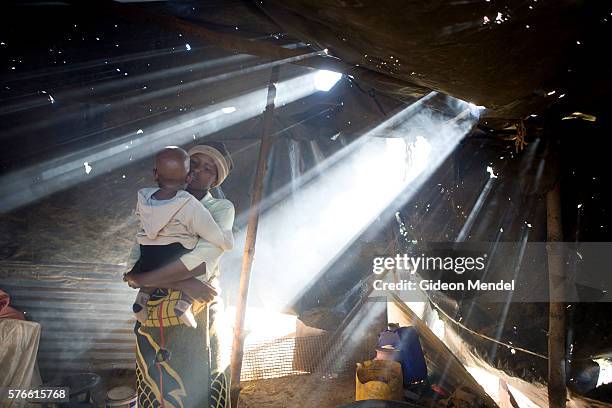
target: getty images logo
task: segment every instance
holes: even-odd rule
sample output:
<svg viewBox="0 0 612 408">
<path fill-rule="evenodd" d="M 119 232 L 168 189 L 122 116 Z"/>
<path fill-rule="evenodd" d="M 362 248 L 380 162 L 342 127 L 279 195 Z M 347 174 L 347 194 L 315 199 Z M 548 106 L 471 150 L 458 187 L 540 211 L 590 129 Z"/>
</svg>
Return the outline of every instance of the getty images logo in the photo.
<svg viewBox="0 0 612 408">
<path fill-rule="evenodd" d="M 444 257 L 440 256 L 410 256 L 407 254 L 398 254 L 393 257 L 377 257 L 373 258 L 372 270 L 374 274 L 379 275 L 388 270 L 408 271 L 411 275 L 419 271 L 453 271 L 457 274 L 461 275 L 467 271 L 481 271 L 485 268 L 486 254 L 477 257 L 467 256 L 448 256 Z"/>
</svg>

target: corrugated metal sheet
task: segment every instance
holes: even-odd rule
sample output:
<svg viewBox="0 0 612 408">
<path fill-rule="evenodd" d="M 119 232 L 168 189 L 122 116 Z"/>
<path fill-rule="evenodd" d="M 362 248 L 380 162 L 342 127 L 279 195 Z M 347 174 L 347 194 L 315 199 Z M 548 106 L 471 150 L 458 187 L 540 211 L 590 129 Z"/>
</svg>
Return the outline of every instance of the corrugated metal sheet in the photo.
<svg viewBox="0 0 612 408">
<path fill-rule="evenodd" d="M 128 287 L 121 279 L 126 266 L 79 263 L 37 264 L 4 261 L 0 265 L 0 288 L 9 293 L 13 306 L 26 313 L 28 320 L 39 322 L 42 327 L 38 361 L 43 378 L 48 378 L 60 372 L 79 371 L 97 371 L 115 368 L 135 369 L 135 340 L 133 332 L 134 320 L 131 307 L 136 291 Z"/>
<path fill-rule="evenodd" d="M 133 331 L 135 321 L 130 308 L 137 293 L 121 280 L 126 266 L 79 263 L 39 264 L 2 261 L 0 265 L 0 288 L 11 295 L 11 305 L 26 313 L 27 319 L 41 324 L 42 330 L 38 356 L 38 364 L 44 380 L 48 380 L 62 373 L 91 371 L 96 372 L 112 369 L 135 369 L 135 337 Z M 245 348 L 244 365 L 241 376 L 243 381 L 284 376 L 312 372 L 317 364 L 326 336 L 316 336 L 307 338 L 282 338 L 247 344 Z"/>
</svg>

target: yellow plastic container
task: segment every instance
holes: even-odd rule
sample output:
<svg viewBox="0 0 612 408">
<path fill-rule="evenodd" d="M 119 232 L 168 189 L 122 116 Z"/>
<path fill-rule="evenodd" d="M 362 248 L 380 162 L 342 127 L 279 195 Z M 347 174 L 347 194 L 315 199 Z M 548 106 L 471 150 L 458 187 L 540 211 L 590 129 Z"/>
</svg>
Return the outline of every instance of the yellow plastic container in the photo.
<svg viewBox="0 0 612 408">
<path fill-rule="evenodd" d="M 357 363 L 356 374 L 356 401 L 374 399 L 403 401 L 403 378 L 400 362 L 385 360 L 370 360 L 363 363 Z"/>
</svg>

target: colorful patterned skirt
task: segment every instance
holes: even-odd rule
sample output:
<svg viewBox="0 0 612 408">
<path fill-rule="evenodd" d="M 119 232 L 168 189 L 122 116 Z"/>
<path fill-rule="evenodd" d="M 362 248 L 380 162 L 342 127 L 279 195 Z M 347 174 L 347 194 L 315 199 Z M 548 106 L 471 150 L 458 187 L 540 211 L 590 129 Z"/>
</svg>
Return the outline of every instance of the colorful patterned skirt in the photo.
<svg viewBox="0 0 612 408">
<path fill-rule="evenodd" d="M 148 304 L 149 319 L 142 324 L 137 322 L 135 328 L 137 343 L 137 387 L 139 406 L 145 408 L 205 408 L 210 406 L 210 387 L 211 383 L 207 309 L 206 305 L 194 303 L 193 310 L 198 326 L 193 328 L 183 325 L 174 314 L 174 306 L 180 297 L 180 291 L 169 290 L 156 290 Z"/>
</svg>

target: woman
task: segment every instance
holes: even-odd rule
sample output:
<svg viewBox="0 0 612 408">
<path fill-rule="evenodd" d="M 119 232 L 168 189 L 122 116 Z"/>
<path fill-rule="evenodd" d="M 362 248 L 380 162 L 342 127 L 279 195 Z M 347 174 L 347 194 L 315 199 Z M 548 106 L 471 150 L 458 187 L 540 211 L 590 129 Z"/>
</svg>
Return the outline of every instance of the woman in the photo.
<svg viewBox="0 0 612 408">
<path fill-rule="evenodd" d="M 137 339 L 137 382 L 139 407 L 209 407 L 222 408 L 229 407 L 229 375 L 223 368 L 217 366 L 219 350 L 217 338 L 209 336 L 210 320 L 214 322 L 213 311 L 208 304 L 194 304 L 193 311 L 198 325 L 195 329 L 181 324 L 173 314 L 173 305 L 179 297 L 178 291 L 173 290 L 170 283 L 194 276 L 206 283 L 218 276 L 218 261 L 224 251 L 200 239 L 194 250 L 167 266 L 142 274 L 129 273 L 126 277 L 131 287 L 146 286 L 160 288 L 148 301 L 149 319 L 142 324 L 136 322 L 135 331 Z M 192 178 L 187 190 L 209 210 L 222 230 L 232 230 L 235 212 L 233 204 L 229 200 L 212 198 L 209 189 L 220 185 L 228 175 L 234 165 L 224 145 L 211 143 L 206 145 L 197 145 L 189 150 Z M 209 285 L 208 301 L 212 301 L 217 293 L 213 286 Z M 211 365 L 210 343 L 212 343 L 213 360 Z"/>
</svg>

